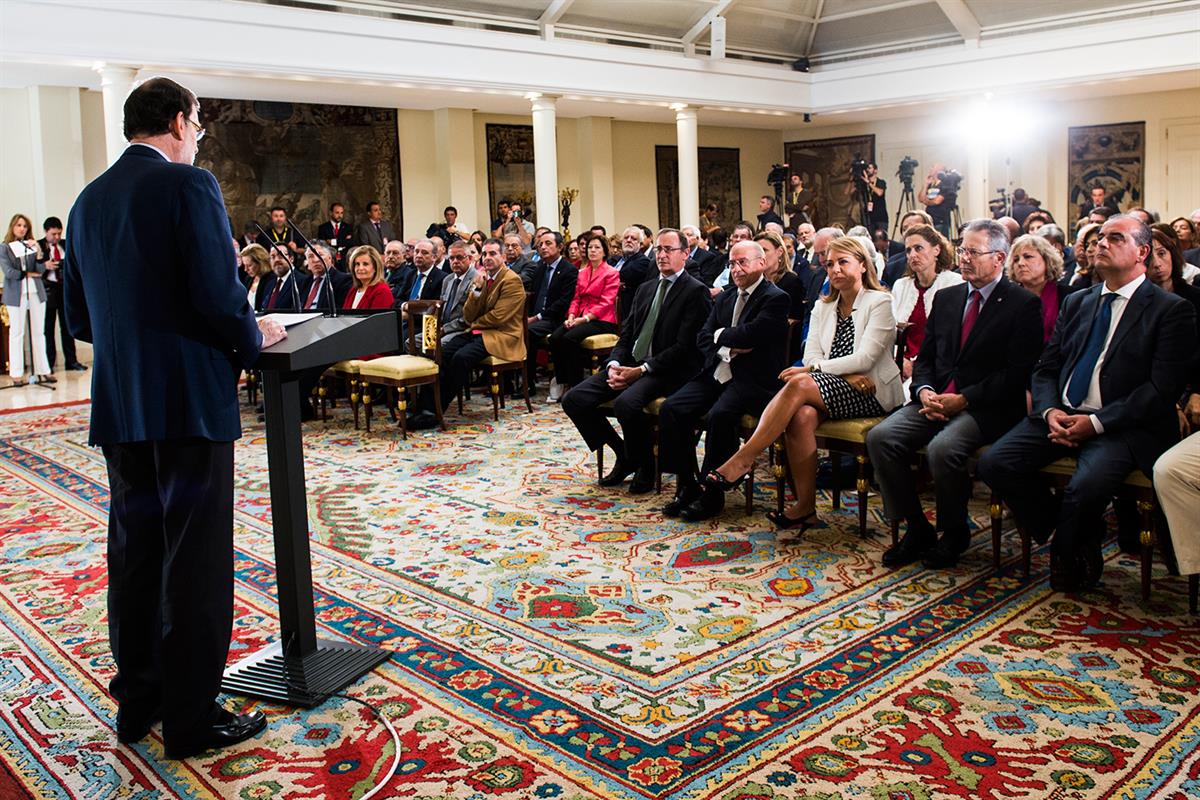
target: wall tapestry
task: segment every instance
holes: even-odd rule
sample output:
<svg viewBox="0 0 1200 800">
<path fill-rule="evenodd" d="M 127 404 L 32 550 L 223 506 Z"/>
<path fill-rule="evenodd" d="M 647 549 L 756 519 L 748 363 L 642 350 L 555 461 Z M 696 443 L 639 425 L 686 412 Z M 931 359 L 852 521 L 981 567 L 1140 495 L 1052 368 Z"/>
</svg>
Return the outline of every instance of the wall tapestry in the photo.
<svg viewBox="0 0 1200 800">
<path fill-rule="evenodd" d="M 800 175 L 806 188 L 814 193 L 813 223 L 818 228 L 838 222 L 848 228 L 859 223 L 857 202 L 852 191 L 850 172 L 852 163 L 858 155 L 867 161 L 875 161 L 875 139 L 874 135 L 856 136 L 784 143 L 784 154 L 791 173 Z M 896 200 L 888 198 L 892 204 Z"/>
<path fill-rule="evenodd" d="M 486 124 L 489 206 L 490 212 L 494 214 L 499 201 L 521 202 L 525 219 L 536 219 L 534 203 L 536 186 L 535 182 L 533 128 L 529 125 Z"/>
<path fill-rule="evenodd" d="M 1069 152 L 1069 211 L 1077 216 L 1067 221 L 1072 224 L 1090 209 L 1090 188 L 1097 183 L 1105 187 L 1107 196 L 1115 201 L 1121 210 L 1142 205 L 1144 170 L 1145 122 L 1123 123 L 1073 127 L 1069 128 L 1068 148 Z"/>
<path fill-rule="evenodd" d="M 740 154 L 737 148 L 699 147 L 698 152 L 699 186 L 700 208 L 695 212 L 698 216 L 710 202 L 718 206 L 716 221 L 727 234 L 742 218 L 742 204 L 740 178 Z M 659 227 L 674 227 L 680 224 L 679 204 L 678 149 L 672 145 L 657 145 L 656 150 L 656 163 Z"/>
<path fill-rule="evenodd" d="M 384 218 L 393 222 L 399 235 L 403 238 L 399 150 L 396 111 L 392 109 L 332 105 L 201 98 L 202 122 L 208 133 L 199 150 L 197 165 L 213 172 L 219 182 L 236 235 L 241 233 L 244 225 L 254 219 L 267 228 L 271 206 L 281 205 L 305 235 L 314 238 L 318 225 L 327 220 L 328 205 L 335 201 L 344 203 L 347 223 L 355 224 L 365 219 L 367 202 L 379 201 Z"/>
</svg>

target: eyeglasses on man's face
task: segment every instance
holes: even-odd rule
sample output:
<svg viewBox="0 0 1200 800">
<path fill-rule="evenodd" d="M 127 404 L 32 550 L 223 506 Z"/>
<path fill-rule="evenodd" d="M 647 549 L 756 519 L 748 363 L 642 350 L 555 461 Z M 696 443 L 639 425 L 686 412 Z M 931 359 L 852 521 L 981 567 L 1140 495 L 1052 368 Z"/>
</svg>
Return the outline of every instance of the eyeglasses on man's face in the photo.
<svg viewBox="0 0 1200 800">
<path fill-rule="evenodd" d="M 187 122 L 195 128 L 196 132 L 196 141 L 198 142 L 204 139 L 207 130 L 197 122 L 187 117 Z"/>
<path fill-rule="evenodd" d="M 994 250 L 979 250 L 972 248 L 957 247 L 956 252 L 960 257 L 979 258 L 983 256 L 996 253 L 1002 251 Z"/>
</svg>

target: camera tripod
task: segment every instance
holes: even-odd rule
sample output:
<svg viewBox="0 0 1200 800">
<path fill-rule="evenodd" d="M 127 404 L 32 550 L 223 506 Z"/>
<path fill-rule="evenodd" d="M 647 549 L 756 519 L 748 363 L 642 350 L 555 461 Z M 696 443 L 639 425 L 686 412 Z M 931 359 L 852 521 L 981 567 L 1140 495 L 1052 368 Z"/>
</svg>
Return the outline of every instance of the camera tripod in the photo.
<svg viewBox="0 0 1200 800">
<path fill-rule="evenodd" d="M 916 203 L 911 178 L 908 180 L 903 180 L 903 188 L 899 203 L 897 208 L 891 233 L 891 238 L 895 239 L 899 224 L 904 215 L 916 208 Z"/>
</svg>

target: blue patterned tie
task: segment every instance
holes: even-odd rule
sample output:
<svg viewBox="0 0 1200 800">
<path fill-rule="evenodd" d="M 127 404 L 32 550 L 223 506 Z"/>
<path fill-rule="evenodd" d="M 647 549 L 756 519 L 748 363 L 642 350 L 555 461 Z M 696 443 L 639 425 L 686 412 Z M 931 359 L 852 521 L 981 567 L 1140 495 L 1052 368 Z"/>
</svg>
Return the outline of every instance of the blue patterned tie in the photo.
<svg viewBox="0 0 1200 800">
<path fill-rule="evenodd" d="M 1093 373 L 1105 344 L 1112 317 L 1111 303 L 1118 295 L 1114 291 L 1101 295 L 1099 308 L 1095 316 L 1086 345 L 1072 372 L 1067 389 L 1067 399 L 1072 408 L 1078 408 L 1086 397 Z"/>
</svg>

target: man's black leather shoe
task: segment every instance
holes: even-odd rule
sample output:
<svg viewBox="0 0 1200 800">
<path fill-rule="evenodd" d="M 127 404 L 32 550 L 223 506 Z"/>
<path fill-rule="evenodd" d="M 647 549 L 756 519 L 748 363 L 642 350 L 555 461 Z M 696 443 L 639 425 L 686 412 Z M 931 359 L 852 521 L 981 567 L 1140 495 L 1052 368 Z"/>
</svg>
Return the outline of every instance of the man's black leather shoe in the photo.
<svg viewBox="0 0 1200 800">
<path fill-rule="evenodd" d="M 898 544 L 885 551 L 882 557 L 883 566 L 896 567 L 908 564 L 922 557 L 936 542 L 936 534 L 931 527 L 926 527 L 914 529 L 910 526 L 908 530 L 901 538 Z"/>
<path fill-rule="evenodd" d="M 168 745 L 166 749 L 167 758 L 175 760 L 187 758 L 211 749 L 223 748 L 234 745 L 253 737 L 266 728 L 266 717 L 261 711 L 248 714 L 235 715 L 222 709 L 218 720 L 200 732 L 196 738 L 183 745 Z"/>
<path fill-rule="evenodd" d="M 681 510 L 680 517 L 686 521 L 693 522 L 709 519 L 718 515 L 723 511 L 725 502 L 724 493 L 707 487 L 696 500 Z"/>
<path fill-rule="evenodd" d="M 65 369 L 69 371 L 86 371 L 87 367 L 79 362 L 73 362 L 66 365 Z"/>
<path fill-rule="evenodd" d="M 655 490 L 656 476 L 654 469 L 643 467 L 637 470 L 629 486 L 629 492 L 632 494 L 646 494 Z"/>
<path fill-rule="evenodd" d="M 922 562 L 925 567 L 931 569 L 941 569 L 955 567 L 959 558 L 968 548 L 970 543 L 970 533 L 965 531 L 953 532 L 945 532 L 933 547 L 924 554 Z"/>
<path fill-rule="evenodd" d="M 599 481 L 600 486 L 609 487 L 613 487 L 621 485 L 627 477 L 634 472 L 634 468 L 622 459 L 618 459 L 610 472 Z"/>
<path fill-rule="evenodd" d="M 408 430 L 425 430 L 437 427 L 438 423 L 436 415 L 427 411 L 422 411 L 410 416 L 407 422 L 407 426 Z"/>
<path fill-rule="evenodd" d="M 694 485 L 688 485 L 677 491 L 675 497 L 668 503 L 664 507 L 662 513 L 667 517 L 675 518 L 680 517 L 683 510 L 700 496 L 700 490 L 698 486 Z"/>
</svg>

